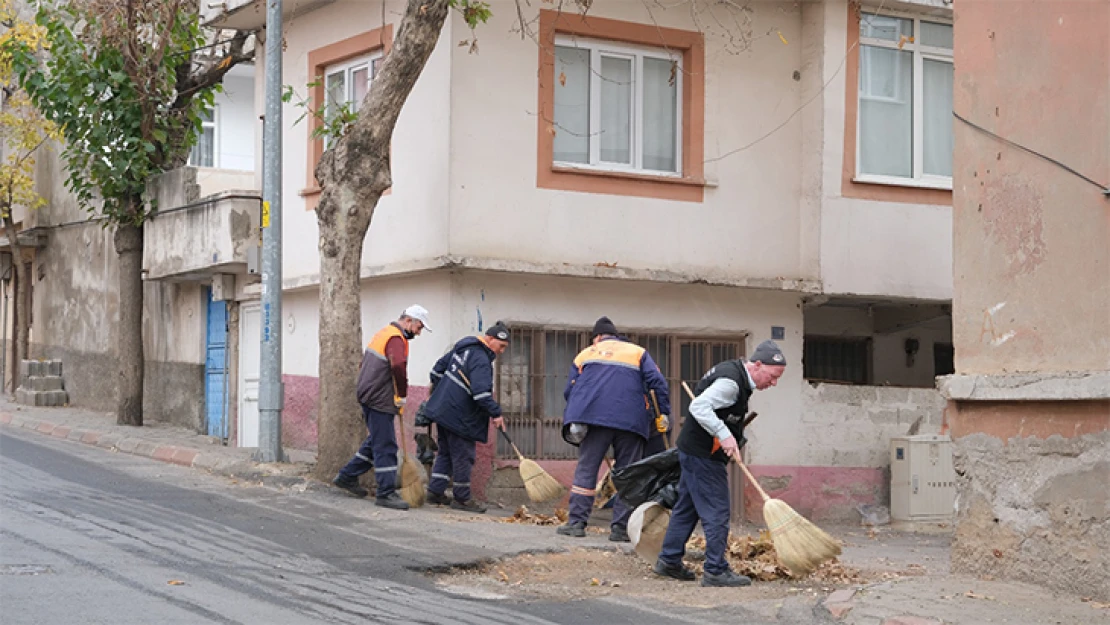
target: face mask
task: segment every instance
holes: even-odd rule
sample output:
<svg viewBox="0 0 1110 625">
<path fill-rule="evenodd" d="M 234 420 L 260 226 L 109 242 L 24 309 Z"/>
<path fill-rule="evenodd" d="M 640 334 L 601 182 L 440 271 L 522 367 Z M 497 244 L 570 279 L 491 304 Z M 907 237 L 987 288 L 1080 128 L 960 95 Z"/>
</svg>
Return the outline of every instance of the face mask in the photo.
<svg viewBox="0 0 1110 625">
<path fill-rule="evenodd" d="M 411 340 L 415 338 L 415 334 L 410 331 L 406 329 L 402 329 L 403 336 L 407 339 L 405 340 Z"/>
</svg>

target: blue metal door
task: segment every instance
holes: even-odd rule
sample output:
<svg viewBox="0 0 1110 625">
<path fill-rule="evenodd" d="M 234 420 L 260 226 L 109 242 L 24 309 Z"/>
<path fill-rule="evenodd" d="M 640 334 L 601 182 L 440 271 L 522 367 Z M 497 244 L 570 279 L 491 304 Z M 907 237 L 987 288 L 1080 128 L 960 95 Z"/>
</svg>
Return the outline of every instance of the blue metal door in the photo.
<svg viewBox="0 0 1110 625">
<path fill-rule="evenodd" d="M 227 395 L 228 389 L 227 372 L 227 307 L 225 301 L 212 301 L 211 288 L 204 288 L 207 305 L 206 357 L 205 362 L 205 396 L 207 431 L 208 435 L 224 439 L 228 438 L 227 419 Z"/>
</svg>

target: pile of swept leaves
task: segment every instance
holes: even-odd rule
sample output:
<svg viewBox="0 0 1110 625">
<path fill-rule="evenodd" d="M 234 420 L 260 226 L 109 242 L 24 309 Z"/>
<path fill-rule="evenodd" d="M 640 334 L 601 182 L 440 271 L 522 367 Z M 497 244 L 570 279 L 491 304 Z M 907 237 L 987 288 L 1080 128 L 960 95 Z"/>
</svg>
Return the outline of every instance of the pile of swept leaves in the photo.
<svg viewBox="0 0 1110 625">
<path fill-rule="evenodd" d="M 762 530 L 758 537 L 730 535 L 726 555 L 727 560 L 734 571 L 758 581 L 766 581 L 795 579 L 788 570 L 779 564 L 774 544 L 768 531 Z M 823 564 L 806 579 L 814 581 L 844 584 L 863 583 L 865 580 L 860 572 L 856 569 L 842 565 L 836 558 Z M 705 551 L 705 539 L 701 536 L 695 536 L 687 543 L 687 550 Z M 699 561 L 694 568 L 700 573 L 703 563 Z"/>
<path fill-rule="evenodd" d="M 516 511 L 512 516 L 504 518 L 498 519 L 499 522 L 548 526 L 560 525 L 566 523 L 568 519 L 568 513 L 566 509 L 560 508 L 556 508 L 553 515 L 549 515 L 530 512 L 527 507 L 522 505 Z"/>
</svg>

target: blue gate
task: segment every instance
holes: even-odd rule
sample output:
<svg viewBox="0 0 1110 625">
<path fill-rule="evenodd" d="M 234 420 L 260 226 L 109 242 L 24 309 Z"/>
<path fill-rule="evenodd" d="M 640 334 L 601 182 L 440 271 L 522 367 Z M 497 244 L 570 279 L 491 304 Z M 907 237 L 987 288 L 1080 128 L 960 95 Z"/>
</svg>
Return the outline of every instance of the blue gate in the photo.
<svg viewBox="0 0 1110 625">
<path fill-rule="evenodd" d="M 228 390 L 227 369 L 227 307 L 225 301 L 212 301 L 211 288 L 204 288 L 207 305 L 206 355 L 205 362 L 205 409 L 208 435 L 218 437 L 226 440 L 228 436 L 227 405 Z"/>
</svg>

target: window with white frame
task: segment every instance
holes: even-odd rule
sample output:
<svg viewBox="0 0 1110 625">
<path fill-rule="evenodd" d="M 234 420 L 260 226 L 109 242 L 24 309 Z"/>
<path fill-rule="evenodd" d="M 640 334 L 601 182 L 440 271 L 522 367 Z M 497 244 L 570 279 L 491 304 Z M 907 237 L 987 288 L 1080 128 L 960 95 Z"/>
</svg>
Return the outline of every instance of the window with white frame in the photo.
<svg viewBox="0 0 1110 625">
<path fill-rule="evenodd" d="M 201 131 L 190 153 L 188 164 L 197 167 L 214 168 L 219 166 L 218 159 L 218 148 L 217 119 L 218 107 L 201 111 Z"/>
<path fill-rule="evenodd" d="M 325 118 L 329 123 L 343 106 L 348 106 L 350 113 L 358 111 L 369 90 L 370 84 L 376 76 L 383 58 L 380 51 L 372 54 L 328 67 L 324 75 L 325 98 Z M 327 146 L 327 137 L 325 137 L 325 149 Z"/>
<path fill-rule="evenodd" d="M 919 17 L 869 13 L 860 15 L 860 41 L 857 178 L 864 181 L 951 188 L 953 148 L 952 112 L 953 108 L 953 28 L 951 24 Z"/>
<path fill-rule="evenodd" d="M 682 73 L 681 52 L 571 37 L 557 37 L 554 53 L 555 88 L 553 117 L 554 137 L 554 164 L 608 170 L 681 175 L 681 105 Z"/>
</svg>

